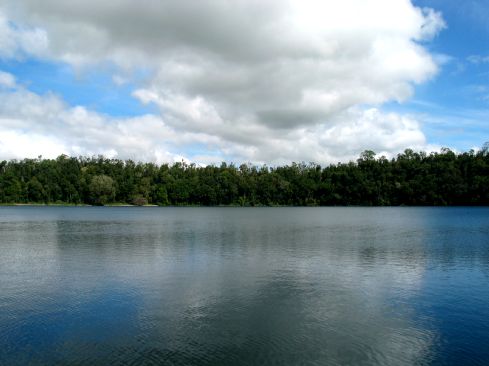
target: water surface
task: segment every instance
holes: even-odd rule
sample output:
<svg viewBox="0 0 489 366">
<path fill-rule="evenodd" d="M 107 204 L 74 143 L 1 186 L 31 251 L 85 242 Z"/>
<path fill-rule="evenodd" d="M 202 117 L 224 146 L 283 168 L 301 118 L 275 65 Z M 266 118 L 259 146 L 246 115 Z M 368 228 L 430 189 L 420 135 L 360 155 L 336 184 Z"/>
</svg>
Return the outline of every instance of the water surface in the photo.
<svg viewBox="0 0 489 366">
<path fill-rule="evenodd" d="M 0 207 L 0 365 L 74 364 L 79 365 L 167 365 L 489 365 L 489 208 L 190 208 Z"/>
</svg>

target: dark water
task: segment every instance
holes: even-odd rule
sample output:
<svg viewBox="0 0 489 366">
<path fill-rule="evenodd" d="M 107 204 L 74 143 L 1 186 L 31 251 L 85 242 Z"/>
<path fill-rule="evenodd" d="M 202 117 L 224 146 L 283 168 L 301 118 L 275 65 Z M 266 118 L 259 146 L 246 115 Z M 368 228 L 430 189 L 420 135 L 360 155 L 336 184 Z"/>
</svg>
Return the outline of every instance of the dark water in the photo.
<svg viewBox="0 0 489 366">
<path fill-rule="evenodd" d="M 152 365 L 489 365 L 489 208 L 114 208 L 0 207 L 0 365 Z"/>
</svg>

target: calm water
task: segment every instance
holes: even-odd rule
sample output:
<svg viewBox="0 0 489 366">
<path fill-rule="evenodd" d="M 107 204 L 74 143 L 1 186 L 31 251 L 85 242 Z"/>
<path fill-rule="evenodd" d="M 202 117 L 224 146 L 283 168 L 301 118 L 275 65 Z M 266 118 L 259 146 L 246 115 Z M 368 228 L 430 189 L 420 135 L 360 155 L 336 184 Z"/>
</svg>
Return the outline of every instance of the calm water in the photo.
<svg viewBox="0 0 489 366">
<path fill-rule="evenodd" d="M 489 365 L 489 208 L 126 208 L 0 207 L 0 365 L 41 365 L 52 364 L 93 365 L 375 365 Z"/>
</svg>

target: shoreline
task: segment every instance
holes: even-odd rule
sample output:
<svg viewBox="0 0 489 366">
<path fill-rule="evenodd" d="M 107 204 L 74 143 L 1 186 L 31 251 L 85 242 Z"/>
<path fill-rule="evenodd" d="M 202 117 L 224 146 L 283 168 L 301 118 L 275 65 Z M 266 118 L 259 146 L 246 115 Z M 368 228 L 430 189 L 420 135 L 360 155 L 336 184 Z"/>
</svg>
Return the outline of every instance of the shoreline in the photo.
<svg viewBox="0 0 489 366">
<path fill-rule="evenodd" d="M 183 208 L 187 207 L 194 208 L 240 208 L 238 207 L 247 208 L 295 208 L 293 207 L 302 208 L 340 207 L 363 208 L 386 208 L 393 207 L 398 208 L 407 207 L 431 207 L 435 208 L 452 207 L 471 207 L 475 208 L 480 207 L 489 207 L 486 205 L 381 205 L 331 205 L 253 205 L 255 206 L 247 205 L 166 205 L 162 206 L 153 204 L 139 205 L 124 203 L 115 203 L 103 205 L 78 204 L 62 203 L 0 203 L 0 207 L 136 207 L 134 208 L 140 207 Z"/>
</svg>

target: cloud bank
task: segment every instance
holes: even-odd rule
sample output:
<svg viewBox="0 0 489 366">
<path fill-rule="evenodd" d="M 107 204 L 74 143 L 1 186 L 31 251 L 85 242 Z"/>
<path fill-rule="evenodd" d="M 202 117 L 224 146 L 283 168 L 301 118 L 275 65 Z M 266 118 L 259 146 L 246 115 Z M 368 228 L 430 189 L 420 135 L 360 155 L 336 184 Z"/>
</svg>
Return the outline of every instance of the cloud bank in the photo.
<svg viewBox="0 0 489 366">
<path fill-rule="evenodd" d="M 149 76 L 139 83 L 132 95 L 143 103 L 157 105 L 161 114 L 122 119 L 117 119 L 63 103 L 62 97 L 37 95 L 20 86 L 7 85 L 10 77 L 0 73 L 3 101 L 0 110 L 0 153 L 4 156 L 30 153 L 9 145 L 12 135 L 38 141 L 45 139 L 58 141 L 59 150 L 70 153 L 110 153 L 115 156 L 158 161 L 184 155 L 193 161 L 212 162 L 225 160 L 279 163 L 294 161 L 336 162 L 351 159 L 366 148 L 387 154 L 397 152 L 407 147 L 426 149 L 427 142 L 418 122 L 406 116 L 382 113 L 382 103 L 393 101 L 401 102 L 411 97 L 415 85 L 424 82 L 436 74 L 438 66 L 424 45 L 445 26 L 441 15 L 431 9 L 419 9 L 406 0 L 285 1 L 217 1 L 181 2 L 161 0 L 146 0 L 142 3 L 130 0 L 84 1 L 27 0 L 17 1 L 0 0 L 4 15 L 0 19 L 0 28 L 11 32 L 0 40 L 0 45 L 10 44 L 0 56 L 13 58 L 22 55 L 66 62 L 81 70 L 107 65 L 114 66 L 114 88 L 142 71 Z M 33 104 L 18 112 L 13 105 L 24 97 Z"/>
</svg>

